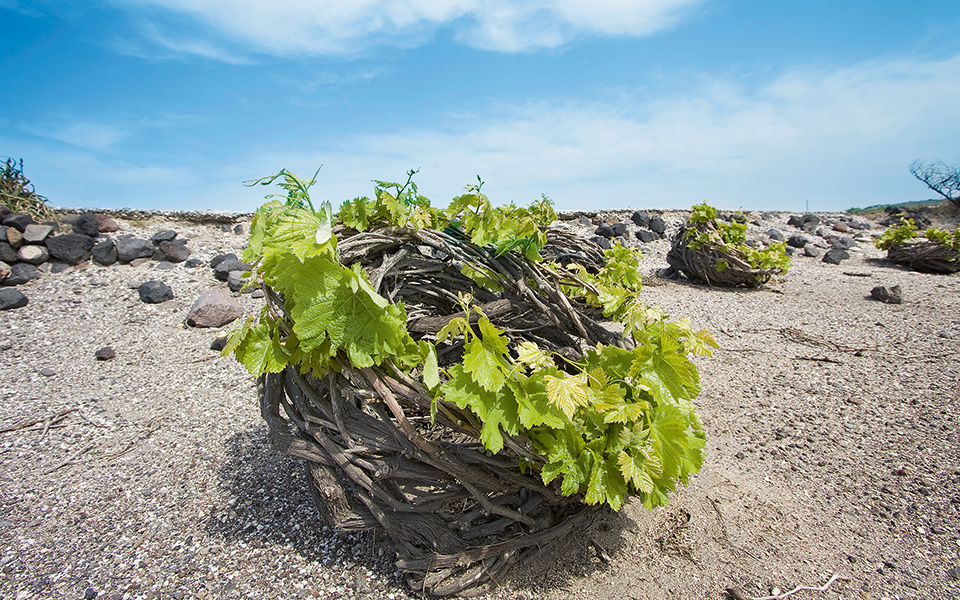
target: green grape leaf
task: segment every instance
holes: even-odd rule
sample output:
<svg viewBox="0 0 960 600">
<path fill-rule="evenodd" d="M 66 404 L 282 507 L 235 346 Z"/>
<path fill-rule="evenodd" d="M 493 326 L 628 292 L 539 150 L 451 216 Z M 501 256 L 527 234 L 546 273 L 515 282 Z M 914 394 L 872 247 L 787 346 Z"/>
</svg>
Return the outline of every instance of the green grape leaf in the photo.
<svg viewBox="0 0 960 600">
<path fill-rule="evenodd" d="M 257 376 L 267 373 L 276 373 L 282 371 L 288 363 L 289 355 L 285 347 L 280 342 L 277 334 L 273 329 L 273 324 L 264 318 L 259 324 L 250 328 L 234 350 L 237 360 L 243 364 L 252 375 Z"/>
<path fill-rule="evenodd" d="M 625 451 L 620 451 L 618 458 L 618 465 L 625 480 L 633 485 L 635 489 L 646 494 L 652 493 L 654 487 L 654 483 L 647 468 L 647 461 L 641 456 L 633 455 Z"/>
<path fill-rule="evenodd" d="M 577 376 L 563 374 L 559 377 L 551 375 L 546 375 L 545 380 L 548 398 L 551 403 L 559 408 L 568 418 L 572 418 L 578 407 L 586 405 L 589 397 L 589 391 L 584 374 Z"/>
</svg>

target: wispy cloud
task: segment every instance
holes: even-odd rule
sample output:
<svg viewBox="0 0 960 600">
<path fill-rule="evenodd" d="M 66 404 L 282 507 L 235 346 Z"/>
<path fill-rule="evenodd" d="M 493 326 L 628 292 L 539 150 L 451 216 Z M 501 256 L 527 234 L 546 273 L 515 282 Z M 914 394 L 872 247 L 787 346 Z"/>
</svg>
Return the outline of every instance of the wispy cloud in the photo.
<svg viewBox="0 0 960 600">
<path fill-rule="evenodd" d="M 254 63 L 245 52 L 232 51 L 211 40 L 191 38 L 179 31 L 175 34 L 167 33 L 157 24 L 140 19 L 133 35 L 115 35 L 109 43 L 117 51 L 125 55 L 154 60 L 182 59 L 196 57 L 236 65 L 246 65 Z"/>
<path fill-rule="evenodd" d="M 420 129 L 349 140 L 331 152 L 343 158 L 329 164 L 329 174 L 364 172 L 368 177 L 385 177 L 412 167 L 422 167 L 422 189 L 441 189 L 449 197 L 479 173 L 489 180 L 488 189 L 502 192 L 501 200 L 531 200 L 546 191 L 563 206 L 687 205 L 707 198 L 724 206 L 769 205 L 774 202 L 856 203 L 880 198 L 897 202 L 925 192 L 914 187 L 905 167 L 917 157 L 955 159 L 955 135 L 960 116 L 960 57 L 939 61 L 897 60 L 861 64 L 853 67 L 812 67 L 790 71 L 757 88 L 732 80 L 703 79 L 690 82 L 687 93 L 650 102 L 639 95 L 605 103 L 542 102 L 515 107 L 500 119 L 449 120 L 437 129 Z"/>
<path fill-rule="evenodd" d="M 117 144 L 129 136 L 130 130 L 120 126 L 108 124 L 88 122 L 74 122 L 51 128 L 46 126 L 37 127 L 26 125 L 21 127 L 26 131 L 37 136 L 65 143 L 83 149 L 101 152 L 110 150 Z"/>
<path fill-rule="evenodd" d="M 707 0 L 600 0 L 589 3 L 572 0 L 355 0 L 348 2 L 337 0 L 112 0 L 118 7 L 129 8 L 137 6 L 163 10 L 179 18 L 186 17 L 198 21 L 216 33 L 253 51 L 276 55 L 344 55 L 355 54 L 380 45 L 411 46 L 422 42 L 438 30 L 451 29 L 460 42 L 474 47 L 501 52 L 528 51 L 561 46 L 581 35 L 644 36 L 671 26 L 691 9 Z M 154 41 L 166 45 L 169 49 L 216 58 L 223 57 L 212 42 L 172 42 L 170 34 L 156 35 Z"/>
<path fill-rule="evenodd" d="M 35 18 L 44 16 L 44 13 L 35 7 L 27 6 L 15 0 L 0 0 L 0 9 L 9 9 L 20 13 L 26 16 Z"/>
</svg>

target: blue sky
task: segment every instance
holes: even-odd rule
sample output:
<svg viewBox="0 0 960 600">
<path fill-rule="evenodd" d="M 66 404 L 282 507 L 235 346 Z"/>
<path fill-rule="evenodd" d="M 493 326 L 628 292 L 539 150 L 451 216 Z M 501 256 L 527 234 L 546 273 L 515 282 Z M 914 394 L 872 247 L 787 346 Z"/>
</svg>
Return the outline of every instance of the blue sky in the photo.
<svg viewBox="0 0 960 600">
<path fill-rule="evenodd" d="M 415 167 L 421 192 L 443 207 L 479 174 L 492 201 L 526 203 L 547 193 L 560 209 L 680 208 L 704 201 L 728 209 L 831 210 L 932 197 L 906 170 L 915 158 L 960 162 L 960 2 L 944 1 L 609 0 L 86 0 L 0 0 L 0 155 L 24 159 L 25 173 L 55 207 L 254 210 L 268 190 L 244 187 L 241 183 L 286 168 L 307 176 L 323 165 L 313 196 L 334 203 L 372 192 L 371 179 L 398 180 Z"/>
</svg>

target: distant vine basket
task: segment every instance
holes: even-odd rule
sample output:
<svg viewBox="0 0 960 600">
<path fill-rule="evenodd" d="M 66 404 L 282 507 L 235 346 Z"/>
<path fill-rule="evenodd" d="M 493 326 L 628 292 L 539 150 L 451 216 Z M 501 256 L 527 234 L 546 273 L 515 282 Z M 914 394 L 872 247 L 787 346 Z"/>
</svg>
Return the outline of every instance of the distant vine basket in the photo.
<svg viewBox="0 0 960 600">
<path fill-rule="evenodd" d="M 888 259 L 895 263 L 906 266 L 913 270 L 927 273 L 942 274 L 950 274 L 960 272 L 960 253 L 942 244 L 929 240 L 916 238 L 890 247 L 887 252 Z"/>
<path fill-rule="evenodd" d="M 290 456 L 305 459 L 316 505 L 327 523 L 341 532 L 381 527 L 394 541 L 400 558 L 397 564 L 413 589 L 435 597 L 482 589 L 494 584 L 514 562 L 533 556 L 610 512 L 609 508 L 589 506 L 542 483 L 536 469 L 520 467 L 544 463 L 525 439 L 506 436 L 504 450 L 492 456 L 478 440 L 479 423 L 473 413 L 442 402 L 434 423 L 430 419 L 432 394 L 421 384 L 386 361 L 381 366 L 357 369 L 344 362 L 320 381 L 293 368 L 260 377 L 258 384 L 262 413 L 275 446 Z M 514 340 L 530 340 L 575 360 L 585 347 L 601 342 L 621 346 L 625 340 L 604 327 L 600 314 L 570 304 L 557 282 L 542 281 L 541 273 L 510 253 L 499 257 L 450 233 L 431 230 L 404 233 L 386 228 L 362 233 L 338 231 L 341 262 L 363 264 L 374 289 L 392 302 L 405 302 L 409 312 L 408 328 L 413 336 L 434 334 L 459 313 L 458 293 L 471 293 L 488 318 Z M 603 255 L 595 245 L 558 230 L 550 230 L 543 255 L 562 263 L 568 256 L 590 269 L 602 265 Z M 484 290 L 462 273 L 463 265 L 504 275 L 512 287 L 499 294 Z M 266 287 L 267 308 L 281 323 L 289 321 L 281 296 Z M 460 360 L 462 344 L 439 356 L 440 367 Z M 525 282 L 535 280 L 538 290 Z"/>
<path fill-rule="evenodd" d="M 691 280 L 712 286 L 725 287 L 744 287 L 753 288 L 758 287 L 769 281 L 773 276 L 783 273 L 782 268 L 758 268 L 751 265 L 745 252 L 735 246 L 696 242 L 697 233 L 706 226 L 698 228 L 684 227 L 674 236 L 672 246 L 666 257 L 668 264 Z"/>
</svg>

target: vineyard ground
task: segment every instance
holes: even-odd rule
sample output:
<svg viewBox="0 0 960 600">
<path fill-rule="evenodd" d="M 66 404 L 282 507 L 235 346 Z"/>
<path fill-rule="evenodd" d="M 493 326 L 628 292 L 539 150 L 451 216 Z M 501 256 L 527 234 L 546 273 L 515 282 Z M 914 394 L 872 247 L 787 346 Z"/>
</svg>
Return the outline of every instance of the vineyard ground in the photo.
<svg viewBox="0 0 960 600">
<path fill-rule="evenodd" d="M 960 277 L 917 274 L 885 262 L 880 251 L 863 244 L 840 266 L 798 256 L 785 280 L 756 291 L 727 291 L 657 278 L 670 242 L 648 243 L 643 265 L 645 300 L 714 333 L 721 347 L 712 358 L 697 359 L 704 390 L 698 400 L 709 442 L 704 468 L 661 509 L 651 512 L 632 502 L 620 514 L 518 568 L 489 597 L 497 599 L 712 599 L 735 587 L 747 598 L 780 594 L 799 586 L 818 587 L 839 576 L 825 592 L 802 591 L 792 598 L 957 598 L 960 590 Z M 258 412 L 254 384 L 240 365 L 209 350 L 211 339 L 224 332 L 186 328 L 181 324 L 196 296 L 216 283 L 208 269 L 157 271 L 148 266 L 96 267 L 45 276 L 22 287 L 31 304 L 0 315 L 0 429 L 19 426 L 0 435 L 0 598 L 370 598 L 395 600 L 416 597 L 395 574 L 388 543 L 374 534 L 336 535 L 319 524 L 298 463 L 271 449 Z M 155 218 L 123 223 L 125 231 L 144 238 L 161 229 L 176 229 L 200 259 L 240 249 L 244 238 L 196 223 Z M 135 287 L 148 279 L 161 279 L 174 289 L 175 299 L 160 305 L 141 304 Z M 900 285 L 905 302 L 894 306 L 869 299 L 871 287 Z M 94 359 L 97 348 L 110 345 L 118 357 L 105 363 Z M 240 298 L 249 315 L 259 311 L 261 300 Z M 764 225 L 789 230 L 785 214 Z M 666 213 L 666 220 L 675 227 L 683 213 Z"/>
</svg>

